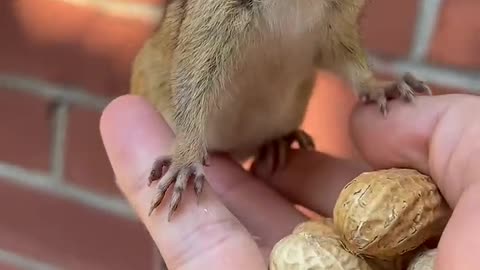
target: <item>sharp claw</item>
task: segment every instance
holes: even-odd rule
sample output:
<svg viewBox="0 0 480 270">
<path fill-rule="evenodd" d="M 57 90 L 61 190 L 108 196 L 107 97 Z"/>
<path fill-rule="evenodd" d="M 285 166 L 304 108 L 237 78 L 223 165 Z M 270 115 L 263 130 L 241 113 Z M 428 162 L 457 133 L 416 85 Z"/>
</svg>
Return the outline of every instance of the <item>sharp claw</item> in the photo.
<svg viewBox="0 0 480 270">
<path fill-rule="evenodd" d="M 315 144 L 312 137 L 302 130 L 298 133 L 298 137 L 297 139 L 300 143 L 301 141 L 301 147 L 306 150 L 312 151 L 315 150 Z"/>
<path fill-rule="evenodd" d="M 168 214 L 167 221 L 169 223 L 170 223 L 174 212 L 174 210 L 170 209 Z"/>
<path fill-rule="evenodd" d="M 170 167 L 164 175 L 163 173 L 163 175 L 159 181 L 159 184 L 157 188 L 157 191 L 154 196 L 151 205 L 148 215 L 149 217 L 153 212 L 161 203 L 162 202 L 168 188 L 170 187 L 177 177 L 178 171 L 174 170 L 173 171 Z M 170 163 L 170 161 L 166 161 L 162 162 L 157 162 L 156 164 L 158 165 Z"/>
<path fill-rule="evenodd" d="M 413 103 L 415 98 L 415 96 L 413 92 L 413 91 L 408 90 L 406 91 L 405 92 L 401 94 L 403 100 L 408 103 Z"/>
<path fill-rule="evenodd" d="M 159 189 L 156 194 L 153 201 L 152 202 L 150 210 L 148 216 L 152 215 L 151 214 L 161 203 L 162 202 L 165 195 L 166 191 L 170 185 L 167 185 L 166 188 L 159 188 Z"/>
<path fill-rule="evenodd" d="M 205 158 L 202 163 L 203 166 L 208 167 L 210 166 L 210 163 L 208 158 Z"/>
<path fill-rule="evenodd" d="M 315 141 L 314 141 L 312 137 L 310 137 L 309 140 L 310 140 L 310 144 L 308 145 L 310 145 L 310 149 L 308 150 L 312 150 L 312 151 L 316 149 Z"/>
<path fill-rule="evenodd" d="M 152 177 L 149 177 L 147 184 L 147 187 L 151 187 L 151 186 L 154 181 L 153 179 L 152 181 Z"/>
<path fill-rule="evenodd" d="M 180 203 L 183 191 L 182 190 L 178 190 L 176 189 L 173 194 L 171 202 L 169 207 L 169 211 L 167 221 L 170 222 L 173 215 L 177 209 L 179 204 Z"/>
<path fill-rule="evenodd" d="M 381 107 L 381 112 L 384 118 L 386 118 L 388 114 L 388 108 L 387 110 L 386 106 L 382 106 L 384 107 Z"/>
<path fill-rule="evenodd" d="M 427 85 L 426 84 L 422 84 L 423 88 L 424 88 L 424 92 L 428 95 L 430 96 L 433 95 L 431 88 Z"/>
<path fill-rule="evenodd" d="M 414 95 L 410 93 L 411 94 L 407 94 L 406 97 L 407 101 L 410 103 L 414 103 L 415 99 L 415 96 Z"/>
<path fill-rule="evenodd" d="M 414 87 L 415 92 L 422 93 L 426 93 L 427 95 L 431 95 L 433 94 L 430 88 L 425 82 L 425 81 L 417 79 L 414 75 L 408 72 L 404 75 L 403 79 L 406 83 L 412 86 L 413 89 Z"/>
<path fill-rule="evenodd" d="M 384 117 L 386 117 L 388 113 L 388 109 L 387 105 L 386 100 L 382 99 L 381 100 L 380 99 L 378 103 L 380 110 L 380 111 Z"/>
<path fill-rule="evenodd" d="M 250 168 L 250 172 L 254 175 L 260 178 L 266 179 L 271 176 L 277 171 L 285 166 L 288 159 L 289 152 L 293 142 L 298 142 L 300 149 L 314 151 L 315 149 L 315 144 L 311 136 L 303 130 L 299 129 L 273 141 L 263 145 L 260 149 L 259 154 L 257 154 Z"/>
<path fill-rule="evenodd" d="M 159 202 L 154 200 L 153 202 L 152 200 L 152 203 L 148 213 L 148 216 L 152 216 L 151 215 L 156 208 L 160 203 Z"/>
<path fill-rule="evenodd" d="M 195 176 L 194 184 L 194 188 L 196 196 L 197 201 L 197 205 L 199 205 L 200 201 L 200 196 L 203 190 L 203 185 L 205 180 L 205 176 L 203 174 L 201 175 Z"/>
</svg>

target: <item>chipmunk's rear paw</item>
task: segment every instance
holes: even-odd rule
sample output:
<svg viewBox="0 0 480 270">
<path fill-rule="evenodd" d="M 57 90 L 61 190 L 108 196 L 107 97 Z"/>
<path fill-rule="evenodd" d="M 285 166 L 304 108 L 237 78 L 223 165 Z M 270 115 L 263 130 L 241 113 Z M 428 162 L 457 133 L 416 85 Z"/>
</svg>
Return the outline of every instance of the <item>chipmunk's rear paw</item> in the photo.
<svg viewBox="0 0 480 270">
<path fill-rule="evenodd" d="M 268 178 L 276 172 L 284 167 L 287 161 L 289 153 L 291 149 L 292 143 L 297 142 L 300 148 L 301 149 L 315 151 L 315 145 L 311 136 L 304 131 L 299 129 L 285 136 L 270 142 L 261 147 L 251 167 L 251 172 L 256 176 L 262 178 Z"/>
</svg>

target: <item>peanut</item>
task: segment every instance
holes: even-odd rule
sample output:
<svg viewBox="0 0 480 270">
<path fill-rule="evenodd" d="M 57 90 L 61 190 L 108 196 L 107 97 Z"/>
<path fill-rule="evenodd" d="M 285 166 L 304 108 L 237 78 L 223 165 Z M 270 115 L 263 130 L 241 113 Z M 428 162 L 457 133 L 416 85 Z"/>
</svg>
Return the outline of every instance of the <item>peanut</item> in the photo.
<svg viewBox="0 0 480 270">
<path fill-rule="evenodd" d="M 389 259 L 398 256 L 415 249 L 429 239 L 441 234 L 449 218 L 451 211 L 433 181 L 427 176 L 415 170 L 409 169 L 389 169 L 363 173 L 346 185 L 339 196 L 334 209 L 334 224 L 348 250 L 355 254 L 359 254 L 371 257 Z"/>
<path fill-rule="evenodd" d="M 430 249 L 419 253 L 410 263 L 407 269 L 408 270 L 433 270 L 434 268 L 435 259 L 437 255 L 438 250 L 436 248 L 434 249 Z"/>
</svg>

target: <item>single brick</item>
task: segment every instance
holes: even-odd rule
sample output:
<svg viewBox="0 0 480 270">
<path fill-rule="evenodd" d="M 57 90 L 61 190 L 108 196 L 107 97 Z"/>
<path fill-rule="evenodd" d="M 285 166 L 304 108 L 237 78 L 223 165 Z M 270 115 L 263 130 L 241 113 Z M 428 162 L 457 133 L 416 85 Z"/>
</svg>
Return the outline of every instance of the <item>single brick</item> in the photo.
<svg viewBox="0 0 480 270">
<path fill-rule="evenodd" d="M 153 258 L 152 246 L 150 238 L 142 224 L 117 217 L 65 200 L 14 185 L 0 180 L 0 210 L 2 217 L 0 224 L 0 248 L 56 266 L 61 269 L 78 270 L 95 270 L 114 269 L 118 270 L 145 269 L 151 269 Z"/>
<path fill-rule="evenodd" d="M 108 97 L 112 97 L 127 92 L 129 86 L 130 66 L 135 55 L 151 32 L 154 25 L 139 20 L 122 18 L 109 16 L 91 8 L 68 4 L 62 1 L 40 0 L 33 1 L 27 0 L 0 1 L 0 38 L 2 45 L 0 52 L 0 72 L 22 73 L 62 84 L 72 85 L 84 88 L 95 94 Z"/>
<path fill-rule="evenodd" d="M 439 21 L 433 38 L 429 57 L 429 61 L 434 64 L 455 66 L 462 68 L 478 70 L 480 75 L 480 59 L 479 55 L 480 49 L 480 22 L 478 15 L 480 8 L 480 1 L 468 0 L 445 0 L 444 5 L 440 14 Z"/>
<path fill-rule="evenodd" d="M 361 20 L 361 30 L 363 42 L 368 50 L 383 56 L 396 58 L 408 56 L 410 50 L 414 31 L 417 13 L 417 0 L 388 1 L 382 0 L 377 1 L 367 1 L 366 9 Z"/>
<path fill-rule="evenodd" d="M 50 124 L 51 126 L 48 100 L 32 95 L 7 89 L 0 88 L 0 106 L 2 113 L 0 113 L 0 132 L 1 136 L 0 143 L 0 161 L 16 164 L 26 168 L 48 171 L 50 163 L 50 139 L 51 135 Z"/>
<path fill-rule="evenodd" d="M 72 107 L 70 112 L 66 137 L 65 162 L 65 173 L 66 179 L 77 185 L 91 189 L 98 192 L 117 195 L 119 192 L 114 180 L 114 174 L 105 151 L 99 130 L 99 126 L 100 112 L 92 111 L 78 107 Z"/>
</svg>

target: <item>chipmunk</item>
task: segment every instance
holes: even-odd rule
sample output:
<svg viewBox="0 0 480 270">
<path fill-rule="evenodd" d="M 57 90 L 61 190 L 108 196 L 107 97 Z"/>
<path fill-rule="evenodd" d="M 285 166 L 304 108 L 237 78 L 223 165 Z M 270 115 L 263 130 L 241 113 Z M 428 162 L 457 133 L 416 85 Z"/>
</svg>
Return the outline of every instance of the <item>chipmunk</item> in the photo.
<svg viewBox="0 0 480 270">
<path fill-rule="evenodd" d="M 167 3 L 159 27 L 145 43 L 134 60 L 131 81 L 131 94 L 145 96 L 159 110 L 176 135 L 176 141 L 171 155 L 160 157 L 153 163 L 148 185 L 158 180 L 157 192 L 152 201 L 149 215 L 162 201 L 168 188 L 174 186 L 169 208 L 168 221 L 176 210 L 188 183 L 192 178 L 197 199 L 201 193 L 205 179 L 204 168 L 207 164 L 208 152 L 218 152 L 229 153 L 235 159 L 241 161 L 252 156 L 256 157 L 251 170 L 264 166 L 267 177 L 284 165 L 293 142 L 298 142 L 300 148 L 314 150 L 315 146 L 312 139 L 304 130 L 300 129 L 312 91 L 317 69 L 332 71 L 348 83 L 361 102 L 370 103 L 375 101 L 384 115 L 388 113 L 387 100 L 400 97 L 410 103 L 419 92 L 431 95 L 430 88 L 423 82 L 408 73 L 398 80 L 386 81 L 376 79 L 367 62 L 366 53 L 360 43 L 358 20 L 366 0 L 171 0 Z"/>
</svg>

